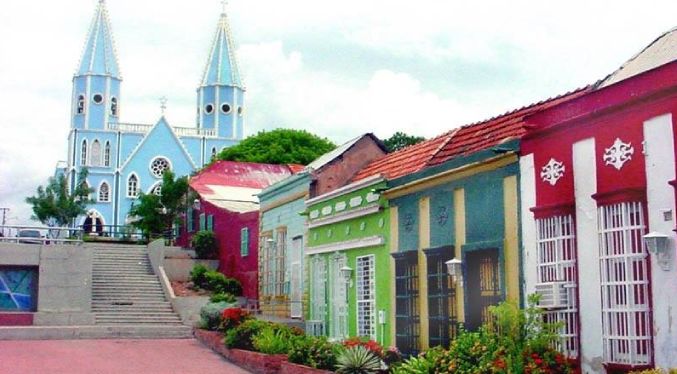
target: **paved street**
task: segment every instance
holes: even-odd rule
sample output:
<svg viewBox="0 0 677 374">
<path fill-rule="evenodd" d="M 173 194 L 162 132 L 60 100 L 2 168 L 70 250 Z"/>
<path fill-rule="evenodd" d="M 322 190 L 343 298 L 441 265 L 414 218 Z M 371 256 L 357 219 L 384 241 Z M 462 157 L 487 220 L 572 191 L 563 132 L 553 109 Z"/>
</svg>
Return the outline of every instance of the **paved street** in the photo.
<svg viewBox="0 0 677 374">
<path fill-rule="evenodd" d="M 182 339 L 178 340 L 76 340 L 60 341 L 56 340 L 44 341 L 0 341 L 0 374 L 40 374 L 44 373 L 55 374 L 85 374 L 122 374 L 126 373 L 161 374 L 188 374 L 192 373 L 207 374 L 217 373 L 240 374 L 249 373 L 225 360 L 193 339 Z"/>
</svg>

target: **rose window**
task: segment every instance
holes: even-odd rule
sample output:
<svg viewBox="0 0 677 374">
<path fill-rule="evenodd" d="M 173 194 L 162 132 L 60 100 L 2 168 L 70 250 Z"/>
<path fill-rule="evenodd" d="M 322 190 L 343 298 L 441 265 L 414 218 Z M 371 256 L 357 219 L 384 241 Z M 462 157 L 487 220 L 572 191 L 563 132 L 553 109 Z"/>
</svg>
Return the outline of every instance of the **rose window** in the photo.
<svg viewBox="0 0 677 374">
<path fill-rule="evenodd" d="M 159 157 L 155 159 L 151 162 L 150 168 L 151 172 L 155 177 L 160 178 L 166 170 L 170 169 L 170 165 L 168 160 L 165 158 Z"/>
</svg>

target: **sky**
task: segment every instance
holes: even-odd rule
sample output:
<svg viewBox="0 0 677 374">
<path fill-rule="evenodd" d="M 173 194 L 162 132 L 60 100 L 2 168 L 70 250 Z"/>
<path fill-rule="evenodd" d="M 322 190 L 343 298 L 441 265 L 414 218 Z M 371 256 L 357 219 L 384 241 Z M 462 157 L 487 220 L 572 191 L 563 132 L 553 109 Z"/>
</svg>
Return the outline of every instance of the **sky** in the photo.
<svg viewBox="0 0 677 374">
<path fill-rule="evenodd" d="M 230 0 L 227 9 L 237 47 L 237 55 L 246 86 L 246 134 L 279 127 L 305 129 L 339 143 L 368 131 L 384 139 L 396 131 L 429 137 L 468 123 L 475 122 L 593 83 L 609 74 L 661 34 L 676 26 L 677 1 L 631 1 L 553 0 L 549 1 L 501 0 L 452 1 L 348 0 L 337 2 L 301 0 Z M 28 224 L 31 212 L 24 200 L 53 175 L 56 162 L 65 158 L 70 120 L 71 80 L 79 60 L 97 0 L 4 1 L 0 10 L 0 207 L 10 207 L 9 224 Z M 203 72 L 222 6 L 219 0 L 107 0 L 123 80 L 120 107 L 122 122 L 155 124 L 160 115 L 160 96 L 168 97 L 166 117 L 174 126 L 194 126 L 195 89 Z"/>
</svg>

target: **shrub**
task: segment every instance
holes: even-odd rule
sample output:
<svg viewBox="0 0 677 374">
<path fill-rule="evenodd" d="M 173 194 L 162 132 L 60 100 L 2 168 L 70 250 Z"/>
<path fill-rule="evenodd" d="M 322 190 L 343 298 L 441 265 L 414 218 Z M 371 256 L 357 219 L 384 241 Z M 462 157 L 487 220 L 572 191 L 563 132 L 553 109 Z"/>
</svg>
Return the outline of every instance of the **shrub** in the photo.
<svg viewBox="0 0 677 374">
<path fill-rule="evenodd" d="M 206 281 L 206 274 L 208 271 L 207 267 L 201 264 L 196 264 L 190 272 L 190 278 L 194 285 L 201 288 L 205 287 Z"/>
<path fill-rule="evenodd" d="M 442 372 L 452 372 L 451 368 L 438 368 L 437 365 L 438 359 L 444 354 L 444 350 L 438 346 L 417 356 L 412 357 L 399 365 L 395 366 L 392 370 L 393 374 L 424 374 Z"/>
<path fill-rule="evenodd" d="M 221 316 L 224 310 L 232 305 L 223 301 L 218 303 L 208 303 L 203 306 L 200 311 L 200 327 L 206 329 L 214 331 L 218 329 L 221 323 Z"/>
<path fill-rule="evenodd" d="M 288 329 L 277 329 L 272 326 L 268 326 L 261 331 L 251 340 L 256 351 L 267 354 L 287 354 L 291 346 L 295 345 L 294 341 L 299 338 Z"/>
<path fill-rule="evenodd" d="M 307 366 L 318 369 L 334 371 L 337 363 L 337 357 L 343 349 L 342 346 L 328 342 L 326 337 L 322 337 L 302 336 L 294 341 L 288 352 L 288 358 L 289 362 Z"/>
<path fill-rule="evenodd" d="M 401 363 L 402 361 L 402 355 L 398 348 L 394 346 L 390 346 L 384 353 L 383 360 L 386 366 L 390 368 L 395 366 Z"/>
<path fill-rule="evenodd" d="M 252 339 L 265 328 L 272 325 L 268 322 L 254 319 L 250 319 L 245 321 L 238 326 L 226 332 L 225 340 L 225 344 L 228 348 L 232 348 L 248 350 L 254 350 Z"/>
<path fill-rule="evenodd" d="M 240 308 L 227 308 L 222 311 L 220 320 L 220 324 L 219 329 L 224 332 L 237 327 L 243 322 L 251 318 L 250 314 L 246 311 Z"/>
<path fill-rule="evenodd" d="M 364 346 L 360 345 L 356 345 L 345 350 L 340 354 L 337 360 L 337 373 L 346 374 L 375 374 L 382 368 L 382 362 L 379 357 Z"/>
<path fill-rule="evenodd" d="M 376 355 L 381 359 L 383 359 L 384 355 L 383 347 L 377 342 L 368 338 L 352 337 L 344 340 L 343 344 L 346 348 L 350 348 L 356 346 L 362 346 Z"/>
<path fill-rule="evenodd" d="M 226 293 L 238 296 L 242 296 L 242 288 L 239 282 L 235 279 L 226 277 L 225 275 L 215 270 L 210 270 L 205 273 L 205 283 L 203 287 L 208 290 L 212 291 L 216 293 Z"/>
<path fill-rule="evenodd" d="M 222 302 L 226 302 L 230 304 L 232 304 L 236 302 L 236 297 L 229 293 L 216 293 L 210 296 L 210 302 L 215 303 Z"/>
<path fill-rule="evenodd" d="M 196 253 L 196 254 L 199 259 L 216 259 L 218 256 L 218 244 L 215 235 L 212 231 L 207 231 L 203 230 L 195 234 L 192 238 L 191 244 Z"/>
</svg>

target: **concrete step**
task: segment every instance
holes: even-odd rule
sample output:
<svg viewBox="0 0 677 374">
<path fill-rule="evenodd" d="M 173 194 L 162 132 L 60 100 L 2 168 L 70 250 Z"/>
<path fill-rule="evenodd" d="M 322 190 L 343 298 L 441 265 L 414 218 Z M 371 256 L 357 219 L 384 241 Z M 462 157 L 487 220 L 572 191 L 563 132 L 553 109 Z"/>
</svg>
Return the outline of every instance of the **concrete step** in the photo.
<svg viewBox="0 0 677 374">
<path fill-rule="evenodd" d="M 192 338 L 192 330 L 189 326 L 173 325 L 154 325 L 150 324 L 138 325 L 122 325 L 117 324 L 113 325 L 73 326 L 22 326 L 0 327 L 0 340 L 55 340 L 78 339 L 180 339 Z"/>
<path fill-rule="evenodd" d="M 106 317 L 99 317 L 97 316 L 95 320 L 95 324 L 163 324 L 173 324 L 178 325 L 183 324 L 181 320 L 178 316 L 165 318 L 163 317 L 146 317 L 136 316 L 124 317 L 120 316 Z"/>
</svg>

